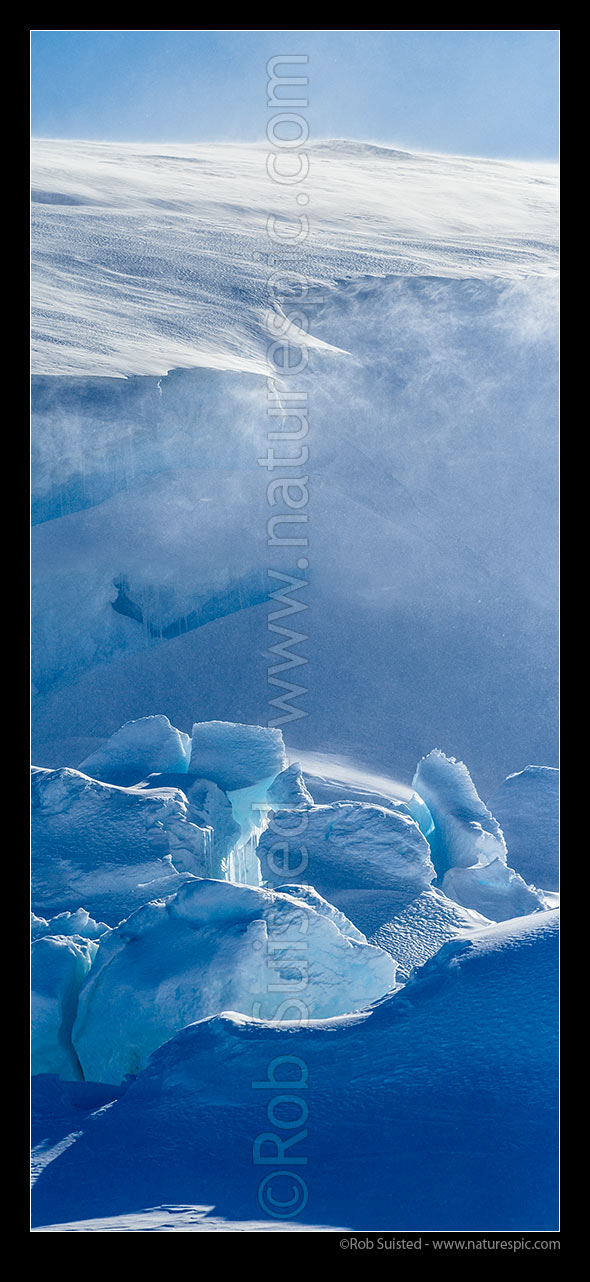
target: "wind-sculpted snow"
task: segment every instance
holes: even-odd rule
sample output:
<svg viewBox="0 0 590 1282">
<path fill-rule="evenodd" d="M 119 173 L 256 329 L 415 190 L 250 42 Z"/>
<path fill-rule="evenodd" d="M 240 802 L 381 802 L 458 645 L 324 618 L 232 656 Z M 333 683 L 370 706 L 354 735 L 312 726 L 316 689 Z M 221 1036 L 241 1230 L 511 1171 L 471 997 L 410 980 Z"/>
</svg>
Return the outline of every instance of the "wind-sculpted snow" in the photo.
<svg viewBox="0 0 590 1282">
<path fill-rule="evenodd" d="M 188 735 L 175 729 L 165 715 L 154 715 L 124 724 L 108 741 L 103 747 L 80 763 L 80 770 L 98 780 L 125 786 L 136 784 L 150 773 L 182 773 L 187 770 L 190 754 L 190 739 Z"/>
<path fill-rule="evenodd" d="M 32 903 L 34 911 L 55 914 L 85 906 L 91 914 L 103 917 L 112 926 L 139 905 L 160 895 L 171 894 L 186 878 L 208 874 L 212 840 L 211 829 L 193 822 L 186 798 L 178 789 L 142 790 L 104 784 L 70 768 L 51 770 L 34 768 L 32 778 Z"/>
<path fill-rule="evenodd" d="M 550 767 L 529 765 L 523 770 L 509 776 L 494 794 L 490 804 L 500 823 L 506 839 L 511 864 L 525 879 L 547 890 L 559 890 L 559 771 Z"/>
<path fill-rule="evenodd" d="M 336 802 L 330 805 L 305 807 L 302 811 L 278 810 L 270 812 L 269 825 L 261 835 L 257 850 L 263 881 L 274 886 L 286 881 L 310 883 L 329 899 L 334 889 L 371 889 L 411 891 L 418 895 L 435 877 L 428 844 L 409 813 L 364 803 Z"/>
<path fill-rule="evenodd" d="M 327 917 L 334 922 L 343 935 L 347 935 L 362 943 L 366 942 L 364 934 L 341 912 L 330 902 L 324 899 L 313 887 L 299 883 L 281 885 L 275 888 L 277 893 L 286 894 L 306 904 L 319 914 Z"/>
<path fill-rule="evenodd" d="M 447 869 L 489 863 L 497 859 L 506 864 L 506 844 L 499 824 L 479 797 L 465 763 L 447 757 L 440 749 L 435 749 L 420 761 L 414 776 L 413 785 L 418 796 L 416 818 L 418 823 L 424 823 L 424 814 L 420 806 L 420 801 L 426 804 L 434 826 L 428 838 L 437 874 L 442 877 Z M 411 812 L 414 806 L 411 800 L 408 804 Z"/>
<path fill-rule="evenodd" d="M 270 181 L 266 166 L 268 148 L 263 145 L 152 146 L 39 140 L 33 143 L 34 370 L 39 373 L 90 375 L 165 374 L 171 367 L 196 366 L 264 373 L 267 341 L 267 217 L 270 212 L 292 218 L 292 189 Z M 313 237 L 290 252 L 299 273 L 324 290 L 361 275 L 518 276 L 553 271 L 556 263 L 556 171 L 554 166 L 403 153 L 386 148 L 368 152 L 357 143 L 311 145 L 309 149 L 313 202 Z M 322 346 L 311 330 L 307 344 Z"/>
<path fill-rule="evenodd" d="M 153 1054 L 149 1065 L 118 1099 L 90 1117 L 66 1115 L 63 1133 L 79 1132 L 46 1166 L 34 1189 L 34 1224 L 45 1225 L 135 1213 L 152 1207 L 207 1205 L 214 1225 L 218 1217 L 245 1225 L 259 1217 L 258 1184 L 271 1167 L 253 1165 L 253 1143 L 269 1126 L 266 1107 L 285 1087 L 255 1088 L 274 1076 L 310 1108 L 304 1136 L 289 1152 L 307 1157 L 306 1166 L 287 1167 L 303 1175 L 309 1191 L 308 1206 L 295 1223 L 343 1225 L 364 1230 L 512 1231 L 548 1231 L 557 1227 L 557 912 L 547 912 L 491 927 L 446 944 L 403 989 L 369 1012 L 310 1022 L 309 1026 L 271 1024 L 229 1012 L 189 1025 Z M 42 1078 L 37 1085 L 43 1120 L 55 1117 L 56 1099 Z"/>
<path fill-rule="evenodd" d="M 406 801 L 400 799 L 402 793 L 407 793 L 409 798 L 411 790 L 404 785 L 400 785 L 398 790 L 397 799 L 379 791 L 375 791 L 361 782 L 356 782 L 351 779 L 344 780 L 315 775 L 305 770 L 304 778 L 306 786 L 316 803 L 322 805 L 345 801 L 357 802 L 363 804 L 371 804 L 390 809 L 397 809 L 409 814 Z"/>
<path fill-rule="evenodd" d="M 395 963 L 378 947 L 369 946 L 363 936 L 346 922 L 346 934 L 339 927 L 339 916 L 328 904 L 319 911 L 306 899 L 213 880 L 200 880 L 184 886 L 175 896 L 146 905 L 102 939 L 91 975 L 80 996 L 73 1043 L 86 1079 L 116 1083 L 145 1067 L 150 1053 L 186 1024 L 229 1008 L 266 1020 L 289 1018 L 320 1018 L 360 1009 L 383 995 L 395 985 Z"/>
</svg>

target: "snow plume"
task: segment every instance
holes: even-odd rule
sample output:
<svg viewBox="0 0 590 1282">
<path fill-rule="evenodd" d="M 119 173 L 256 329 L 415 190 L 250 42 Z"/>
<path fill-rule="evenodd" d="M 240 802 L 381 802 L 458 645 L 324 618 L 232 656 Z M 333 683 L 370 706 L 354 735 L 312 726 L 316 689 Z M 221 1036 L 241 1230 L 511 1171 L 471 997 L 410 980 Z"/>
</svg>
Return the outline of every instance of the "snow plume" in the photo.
<svg viewBox="0 0 590 1282">
<path fill-rule="evenodd" d="M 166 372 L 172 367 L 197 365 L 265 374 L 265 283 L 269 271 L 262 259 L 269 202 L 265 146 L 109 144 L 42 140 L 33 143 L 34 231 L 34 370 L 40 373 L 115 376 Z M 348 276 L 367 274 L 491 277 L 509 271 L 513 277 L 555 270 L 555 166 L 408 154 L 387 148 L 369 149 L 356 143 L 307 145 L 313 172 L 313 243 L 305 247 L 305 274 L 325 290 Z M 272 191 L 275 214 L 292 217 L 292 192 L 274 183 Z M 311 332 L 306 344 L 334 352 L 335 347 Z M 150 243 L 149 271 L 138 247 Z M 235 309 L 236 286 L 243 302 L 238 316 Z M 60 344 L 54 342 L 59 316 Z"/>
</svg>

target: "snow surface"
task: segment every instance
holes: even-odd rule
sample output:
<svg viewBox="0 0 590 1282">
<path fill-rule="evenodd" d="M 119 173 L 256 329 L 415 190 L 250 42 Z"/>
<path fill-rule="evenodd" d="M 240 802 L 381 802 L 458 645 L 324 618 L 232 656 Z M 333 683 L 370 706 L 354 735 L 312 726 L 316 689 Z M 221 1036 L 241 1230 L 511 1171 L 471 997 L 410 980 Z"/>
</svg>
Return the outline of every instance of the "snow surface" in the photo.
<svg viewBox="0 0 590 1282">
<path fill-rule="evenodd" d="M 435 888 L 430 887 L 400 910 L 394 902 L 391 916 L 391 903 L 385 895 L 377 908 L 383 922 L 370 930 L 370 942 L 377 944 L 394 957 L 398 965 L 398 980 L 407 979 L 414 968 L 422 965 L 437 953 L 440 948 L 451 939 L 462 938 L 489 925 L 490 921 L 479 912 L 465 907 Z"/>
<path fill-rule="evenodd" d="M 442 879 L 442 887 L 445 894 L 460 904 L 483 914 L 495 921 L 501 921 L 542 910 L 552 905 L 543 892 L 528 884 L 512 869 L 508 867 L 499 857 L 486 864 L 478 863 L 468 867 L 461 866 L 449 868 Z"/>
<path fill-rule="evenodd" d="M 312 894 L 303 899 L 221 881 L 199 880 L 185 886 L 174 896 L 145 906 L 102 938 L 90 977 L 80 994 L 72 1041 L 85 1078 L 114 1084 L 146 1067 L 149 1055 L 185 1025 L 227 1009 L 269 1020 L 320 1018 L 360 1009 L 386 994 L 395 984 L 395 963 L 382 949 L 371 945 L 348 923 L 340 930 L 340 916 L 327 904 L 318 911 Z"/>
<path fill-rule="evenodd" d="M 214 1215 L 212 1206 L 162 1206 L 126 1215 L 105 1217 L 50 1225 L 40 1225 L 32 1229 L 33 1232 L 127 1232 L 133 1231 L 192 1232 L 322 1232 L 346 1231 L 347 1226 L 307 1224 L 294 1221 L 265 1220 L 231 1221 Z"/>
<path fill-rule="evenodd" d="M 254 725 L 241 725 L 220 721 L 197 723 L 193 726 L 189 769 L 191 773 L 200 775 L 212 780 L 227 791 L 241 790 L 275 777 L 288 764 L 281 730 Z"/>
</svg>

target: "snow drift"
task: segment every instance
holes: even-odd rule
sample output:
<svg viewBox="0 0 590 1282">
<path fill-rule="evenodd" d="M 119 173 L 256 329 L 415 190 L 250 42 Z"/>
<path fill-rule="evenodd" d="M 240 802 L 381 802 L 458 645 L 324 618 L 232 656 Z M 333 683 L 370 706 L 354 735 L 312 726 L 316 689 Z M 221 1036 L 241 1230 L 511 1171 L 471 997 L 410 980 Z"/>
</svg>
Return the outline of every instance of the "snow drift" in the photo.
<svg viewBox="0 0 590 1282">
<path fill-rule="evenodd" d="M 172 367 L 196 365 L 265 374 L 265 284 L 268 272 L 262 253 L 270 202 L 277 214 L 292 214 L 292 190 L 268 181 L 265 144 L 177 146 L 37 140 L 33 144 L 35 315 L 34 367 L 39 373 L 114 376 L 165 372 Z M 305 252 L 307 274 L 320 286 L 331 288 L 354 268 L 354 273 L 492 276 L 508 272 L 513 277 L 556 268 L 556 167 L 404 153 L 385 148 L 367 151 L 360 143 L 312 144 L 314 195 L 314 236 Z M 56 324 L 65 290 L 72 306 L 61 318 L 59 349 L 55 346 Z M 235 314 L 236 292 L 243 298 L 239 315 Z"/>
</svg>

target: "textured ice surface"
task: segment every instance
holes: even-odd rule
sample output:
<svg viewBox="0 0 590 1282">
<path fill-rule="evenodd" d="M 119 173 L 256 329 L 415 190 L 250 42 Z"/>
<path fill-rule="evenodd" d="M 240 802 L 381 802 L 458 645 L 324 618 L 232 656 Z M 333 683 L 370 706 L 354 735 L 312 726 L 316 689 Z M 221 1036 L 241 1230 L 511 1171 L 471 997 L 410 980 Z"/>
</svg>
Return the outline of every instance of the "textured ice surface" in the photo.
<svg viewBox="0 0 590 1282">
<path fill-rule="evenodd" d="M 70 1079 L 79 1079 L 82 1075 L 71 1042 L 71 1033 L 77 1009 L 78 993 L 98 948 L 97 942 L 77 935 L 59 935 L 35 939 L 31 946 L 31 1070 L 32 1074 L 47 1073 Z"/>
<path fill-rule="evenodd" d="M 320 913 L 307 902 L 291 896 L 214 880 L 200 880 L 184 886 L 176 895 L 144 906 L 103 939 L 90 977 L 81 994 L 73 1040 L 86 1079 L 115 1083 L 145 1067 L 150 1054 L 184 1025 L 227 1009 L 268 1020 L 290 1018 L 300 1021 L 358 1010 L 385 994 L 395 984 L 395 963 L 380 949 L 369 945 L 353 930 L 342 933 L 328 904 Z"/>
<path fill-rule="evenodd" d="M 465 940 L 450 942 L 419 971 L 415 980 L 369 1013 L 320 1021 L 307 1027 L 272 1025 L 232 1013 L 191 1024 L 155 1053 L 148 1067 L 119 1099 L 89 1118 L 71 1107 L 58 1134 L 78 1133 L 46 1166 L 34 1189 L 34 1225 L 46 1225 L 136 1213 L 141 1208 L 200 1204 L 215 1207 L 214 1216 L 246 1224 L 260 1218 L 259 1182 L 271 1167 L 253 1168 L 253 1140 L 271 1129 L 266 1109 L 279 1090 L 252 1087 L 269 1079 L 269 1066 L 274 1060 L 276 1079 L 283 1079 L 310 1110 L 306 1137 L 289 1151 L 308 1157 L 306 1167 L 287 1167 L 303 1175 L 310 1191 L 308 1206 L 294 1221 L 386 1231 L 515 1231 L 533 1225 L 538 1232 L 557 1228 L 557 912 L 547 912 L 489 927 Z M 35 1082 L 39 1134 L 47 1135 L 57 1113 L 55 1091 L 46 1078 Z"/>
<path fill-rule="evenodd" d="M 283 770 L 287 763 L 281 730 L 255 725 L 244 725 L 222 721 L 195 723 L 192 732 L 192 741 L 189 771 L 212 780 L 227 791 L 241 790 L 273 777 Z"/>
<path fill-rule="evenodd" d="M 152 772 L 186 773 L 190 752 L 190 737 L 172 726 L 166 716 L 159 714 L 127 722 L 99 749 L 80 763 L 80 770 L 96 779 L 125 786 L 135 784 Z"/>
<path fill-rule="evenodd" d="M 559 770 L 550 767 L 530 765 L 523 770 L 509 776 L 495 793 L 489 804 L 501 824 L 507 844 L 510 863 L 526 881 L 547 890 L 559 890 Z"/>
<path fill-rule="evenodd" d="M 440 749 L 435 749 L 420 761 L 414 776 L 413 785 L 419 798 L 428 807 L 434 826 L 428 837 L 434 865 L 439 877 L 444 875 L 447 869 L 489 863 L 496 859 L 506 862 L 506 846 L 500 826 L 478 795 L 468 770 L 464 763 L 448 757 Z M 418 823 L 424 824 L 423 812 L 417 807 L 415 814 Z M 411 800 L 408 806 L 413 813 L 413 804 Z"/>
<path fill-rule="evenodd" d="M 386 889 L 411 889 L 417 894 L 433 880 L 435 875 L 427 842 L 408 813 L 362 803 L 337 802 L 331 805 L 309 807 L 301 811 L 278 810 L 270 814 L 268 827 L 261 836 L 258 847 L 262 879 L 274 886 L 286 881 L 310 883 L 329 899 L 333 888 Z"/>
<path fill-rule="evenodd" d="M 168 789 L 148 791 L 105 784 L 72 769 L 47 770 L 34 767 L 32 775 L 32 905 L 35 912 L 54 914 L 76 909 L 83 903 L 92 915 L 102 917 L 112 926 L 139 905 L 163 894 L 171 894 L 189 875 L 200 876 L 208 872 L 212 841 L 211 830 L 192 821 L 190 807 L 180 790 Z"/>
<path fill-rule="evenodd" d="M 460 937 L 464 938 L 490 924 L 489 920 L 479 912 L 468 909 L 450 899 L 438 889 L 430 888 L 424 891 L 401 910 L 395 911 L 390 920 L 386 920 L 371 933 L 370 942 L 377 944 L 391 954 L 398 964 L 398 978 L 407 978 L 414 967 L 421 966 L 448 941 Z M 387 899 L 383 905 L 383 917 L 387 916 Z"/>
<path fill-rule="evenodd" d="M 467 908 L 472 909 L 497 922 L 529 914 L 553 906 L 551 900 L 546 898 L 542 891 L 527 883 L 511 868 L 498 858 L 488 863 L 465 867 L 452 867 L 445 873 L 442 883 L 442 889 L 447 896 Z"/>
</svg>

